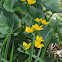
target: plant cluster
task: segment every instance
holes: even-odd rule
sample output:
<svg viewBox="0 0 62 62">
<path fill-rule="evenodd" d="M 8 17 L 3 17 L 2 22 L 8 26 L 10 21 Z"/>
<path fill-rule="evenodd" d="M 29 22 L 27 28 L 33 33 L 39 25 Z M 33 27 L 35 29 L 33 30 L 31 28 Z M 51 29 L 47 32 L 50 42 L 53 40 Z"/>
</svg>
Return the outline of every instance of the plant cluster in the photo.
<svg viewBox="0 0 62 62">
<path fill-rule="evenodd" d="M 0 0 L 0 62 L 62 62 L 62 58 L 61 54 L 62 48 L 62 12 L 61 14 L 62 10 L 62 5 L 61 7 L 62 3 L 61 0 Z M 58 55 L 59 50 L 60 52 Z"/>
<path fill-rule="evenodd" d="M 42 28 L 42 25 L 40 26 L 38 24 L 35 23 L 35 25 L 32 25 L 32 27 L 30 28 L 29 27 L 26 27 L 25 31 L 29 33 L 31 33 L 35 31 L 36 32 L 37 31 L 43 30 L 44 28 Z M 41 48 L 41 46 L 44 47 L 44 44 L 41 44 L 42 41 L 44 41 L 44 40 L 42 40 L 42 36 L 40 38 L 38 34 L 35 41 L 34 42 L 35 43 L 35 47 L 37 47 L 37 48 Z M 35 21 L 38 22 L 38 23 L 41 22 L 42 24 L 44 24 L 44 25 L 48 25 L 50 22 L 46 22 L 46 20 L 42 20 L 42 18 L 40 19 L 39 18 L 34 19 Z M 26 51 L 28 49 L 30 48 L 31 44 L 28 44 L 26 42 L 23 42 L 23 46 L 27 48 L 25 48 Z M 35 30 L 37 30 L 35 31 Z"/>
</svg>

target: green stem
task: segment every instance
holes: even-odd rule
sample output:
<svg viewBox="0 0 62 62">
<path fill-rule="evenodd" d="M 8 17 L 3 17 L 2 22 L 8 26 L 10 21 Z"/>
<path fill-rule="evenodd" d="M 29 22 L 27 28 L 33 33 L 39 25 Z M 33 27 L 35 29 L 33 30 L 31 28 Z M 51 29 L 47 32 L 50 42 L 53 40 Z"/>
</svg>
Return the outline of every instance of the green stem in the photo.
<svg viewBox="0 0 62 62">
<path fill-rule="evenodd" d="M 9 62 L 12 62 L 13 61 L 13 57 L 14 49 L 14 43 L 13 43 L 10 56 Z"/>
<path fill-rule="evenodd" d="M 36 35 L 37 37 L 38 32 L 36 29 L 35 37 Z"/>
<path fill-rule="evenodd" d="M 32 56 L 34 47 L 35 35 L 34 35 L 31 47 L 30 52 L 29 58 L 28 61 L 29 62 L 33 61 L 32 60 Z"/>
<path fill-rule="evenodd" d="M 35 60 L 35 62 L 38 62 L 41 51 L 42 47 L 42 45 L 38 52 L 37 56 Z M 42 59 L 41 61 L 43 62 Z"/>
</svg>

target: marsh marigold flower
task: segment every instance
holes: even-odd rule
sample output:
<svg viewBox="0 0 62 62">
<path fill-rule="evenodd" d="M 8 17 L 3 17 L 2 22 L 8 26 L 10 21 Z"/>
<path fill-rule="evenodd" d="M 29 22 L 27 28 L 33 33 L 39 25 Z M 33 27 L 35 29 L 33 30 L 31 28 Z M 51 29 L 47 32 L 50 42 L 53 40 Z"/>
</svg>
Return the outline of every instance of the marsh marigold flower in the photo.
<svg viewBox="0 0 62 62">
<path fill-rule="evenodd" d="M 31 27 L 32 28 L 26 27 L 25 31 L 29 33 L 31 33 L 35 30 Z"/>
<path fill-rule="evenodd" d="M 36 22 L 40 22 L 41 20 L 38 18 L 34 19 Z"/>
<path fill-rule="evenodd" d="M 41 36 L 40 38 L 39 35 L 37 35 L 36 40 L 41 43 L 43 41 L 45 41 L 41 39 L 44 37 Z"/>
<path fill-rule="evenodd" d="M 27 44 L 26 42 L 23 42 L 23 46 L 25 47 L 25 50 L 29 49 L 31 46 L 31 44 Z"/>
<path fill-rule="evenodd" d="M 27 1 L 25 0 L 20 0 L 23 1 Z"/>
<path fill-rule="evenodd" d="M 47 25 L 51 22 L 46 22 L 46 20 L 41 20 L 41 23 L 45 25 Z"/>
<path fill-rule="evenodd" d="M 27 0 L 29 5 L 36 3 L 36 0 Z"/>
<path fill-rule="evenodd" d="M 40 48 L 42 47 L 40 46 L 44 47 L 44 44 L 41 43 L 35 40 L 35 47 Z"/>
<path fill-rule="evenodd" d="M 43 30 L 42 25 L 40 26 L 37 25 L 39 24 L 36 24 L 32 26 L 33 29 L 34 27 L 34 29 L 39 31 L 42 30 Z"/>
</svg>

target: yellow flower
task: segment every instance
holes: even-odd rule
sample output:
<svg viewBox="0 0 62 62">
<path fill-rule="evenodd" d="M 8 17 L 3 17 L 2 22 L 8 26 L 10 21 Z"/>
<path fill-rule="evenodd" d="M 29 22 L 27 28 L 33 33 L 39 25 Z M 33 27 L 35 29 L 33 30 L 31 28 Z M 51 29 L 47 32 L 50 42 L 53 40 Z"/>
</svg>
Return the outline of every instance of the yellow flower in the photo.
<svg viewBox="0 0 62 62">
<path fill-rule="evenodd" d="M 45 40 L 42 40 L 42 35 L 40 38 L 39 35 L 37 35 L 36 40 L 41 43 L 43 41 Z"/>
<path fill-rule="evenodd" d="M 29 5 L 36 3 L 36 0 L 27 0 Z"/>
<path fill-rule="evenodd" d="M 26 27 L 25 31 L 29 33 L 31 33 L 35 30 L 32 28 Z"/>
<path fill-rule="evenodd" d="M 23 1 L 27 1 L 25 0 L 20 0 Z"/>
<path fill-rule="evenodd" d="M 40 22 L 40 20 L 41 19 L 38 18 L 34 19 L 36 22 Z"/>
<path fill-rule="evenodd" d="M 26 42 L 23 42 L 23 46 L 25 47 L 25 50 L 29 49 L 31 46 L 31 44 L 27 44 Z"/>
<path fill-rule="evenodd" d="M 41 23 L 45 25 L 47 25 L 51 22 L 46 22 L 46 20 L 41 20 Z"/>
<path fill-rule="evenodd" d="M 35 24 L 35 29 L 39 31 L 42 30 L 43 30 L 42 25 L 40 26 L 37 25 L 39 24 Z"/>
<path fill-rule="evenodd" d="M 32 25 L 32 28 L 39 31 L 42 30 L 43 30 L 42 25 L 40 26 L 37 25 L 39 24 L 34 24 L 36 25 Z"/>
<path fill-rule="evenodd" d="M 40 48 L 42 47 L 40 46 L 44 47 L 44 44 L 42 44 L 39 42 L 35 40 L 35 47 Z"/>
</svg>

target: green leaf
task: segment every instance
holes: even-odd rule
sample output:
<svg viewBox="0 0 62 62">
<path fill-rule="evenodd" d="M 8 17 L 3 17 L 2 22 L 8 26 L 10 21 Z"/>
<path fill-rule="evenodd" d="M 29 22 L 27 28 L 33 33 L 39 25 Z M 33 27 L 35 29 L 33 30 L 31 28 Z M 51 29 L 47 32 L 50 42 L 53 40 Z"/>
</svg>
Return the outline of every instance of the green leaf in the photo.
<svg viewBox="0 0 62 62">
<path fill-rule="evenodd" d="M 23 17 L 21 20 L 22 22 L 27 24 L 29 26 L 33 25 L 33 21 L 35 23 L 32 19 L 32 18 L 27 17 Z"/>
<path fill-rule="evenodd" d="M 58 7 L 58 0 L 47 0 L 43 3 L 46 5 L 47 5 L 52 8 L 56 10 Z"/>
<path fill-rule="evenodd" d="M 42 0 L 43 5 L 45 6 L 47 10 L 51 10 L 53 12 L 62 12 L 59 8 L 59 5 L 58 0 Z"/>
<path fill-rule="evenodd" d="M 28 8 L 29 7 L 24 4 L 20 4 L 19 2 L 18 6 L 20 6 L 16 8 L 16 11 L 20 12 L 22 15 L 22 19 L 24 14 L 26 17 L 29 17 L 27 16 L 31 17 L 33 16 L 29 13 Z"/>
<path fill-rule="evenodd" d="M 41 59 L 43 59 L 46 51 L 46 49 L 54 33 L 58 24 L 59 23 L 56 23 L 54 29 L 53 27 L 50 29 L 45 38 L 44 41 L 46 41 L 46 43 L 43 50 L 41 55 Z M 46 38 L 48 35 L 50 37 Z M 46 40 L 46 39 L 47 39 L 48 40 Z"/>
<path fill-rule="evenodd" d="M 6 36 L 8 34 L 9 28 L 7 21 L 7 19 L 3 14 L 1 11 L 0 18 L 0 38 L 2 38 Z"/>
<path fill-rule="evenodd" d="M 13 29 L 16 29 L 17 27 L 21 27 L 21 23 L 19 18 L 18 17 L 14 12 L 8 19 L 10 20 L 8 20 L 8 24 L 11 28 L 14 21 L 14 24 Z"/>
<path fill-rule="evenodd" d="M 3 7 L 8 11 L 12 12 L 16 11 L 15 10 L 14 6 L 17 0 L 5 0 Z"/>
<path fill-rule="evenodd" d="M 0 8 L 2 8 L 2 1 L 0 1 Z"/>
<path fill-rule="evenodd" d="M 28 9 L 29 7 L 29 11 L 31 15 L 35 18 L 38 18 L 36 17 L 40 18 L 42 18 L 40 17 L 44 18 L 44 16 L 43 12 L 39 10 L 33 6 L 29 6 Z"/>
<path fill-rule="evenodd" d="M 49 22 L 50 22 L 49 26 L 51 27 L 55 25 L 57 22 L 58 21 L 52 20 L 50 18 Z"/>
<path fill-rule="evenodd" d="M 41 59 L 43 59 L 44 55 L 45 55 L 46 49 L 48 45 L 52 36 L 53 36 L 54 31 L 52 27 L 48 34 L 51 32 L 51 34 L 50 34 L 49 38 L 47 39 L 47 41 L 42 52 L 42 50 Z M 52 31 L 52 32 L 51 31 Z"/>
<path fill-rule="evenodd" d="M 7 59 L 2 58 L 0 59 L 4 62 L 10 62 L 6 60 Z"/>
<path fill-rule="evenodd" d="M 50 28 L 46 26 L 43 26 L 44 29 L 43 30 L 38 32 L 39 35 L 43 37 L 44 40 L 46 36 L 46 38 L 47 40 L 49 36 L 47 36 L 48 32 L 49 32 Z M 46 41 L 45 40 L 45 42 L 46 42 Z"/>
<path fill-rule="evenodd" d="M 14 23 L 13 29 L 16 29 L 17 27 L 21 27 L 21 22 L 19 18 L 15 13 L 11 13 L 4 10 L 0 9 L 1 14 L 0 15 L 0 37 L 2 38 L 6 37 L 11 30 L 13 23 Z M 19 28 L 15 33 L 17 33 L 21 30 Z"/>
<path fill-rule="evenodd" d="M 37 1 L 39 1 L 41 0 L 37 0 L 36 3 L 35 5 L 34 3 L 34 7 L 38 10 L 42 11 L 43 9 L 41 5 L 38 3 L 37 5 Z"/>
</svg>

